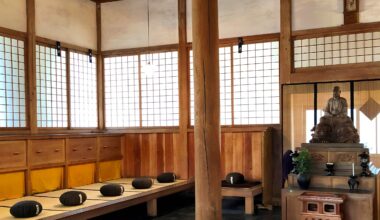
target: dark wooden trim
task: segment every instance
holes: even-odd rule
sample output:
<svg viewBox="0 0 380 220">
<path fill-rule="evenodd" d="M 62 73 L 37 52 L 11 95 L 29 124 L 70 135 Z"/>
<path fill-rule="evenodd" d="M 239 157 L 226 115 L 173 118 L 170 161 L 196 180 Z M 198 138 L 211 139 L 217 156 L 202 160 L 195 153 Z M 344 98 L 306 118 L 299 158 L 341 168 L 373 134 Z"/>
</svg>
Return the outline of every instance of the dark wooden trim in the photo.
<svg viewBox="0 0 380 220">
<path fill-rule="evenodd" d="M 351 70 L 354 70 L 358 68 L 364 69 L 365 68 L 380 68 L 380 61 L 378 62 L 368 62 L 360 63 L 346 64 L 342 64 L 323 66 L 309 67 L 299 68 L 295 68 L 293 73 L 291 74 L 300 74 L 304 73 L 307 74 L 315 72 L 319 72 L 321 73 L 329 71 L 333 71 L 346 70 L 347 72 L 351 72 Z"/>
<path fill-rule="evenodd" d="M 291 37 L 292 29 L 292 0 L 281 0 L 280 4 L 281 18 L 281 26 L 279 56 L 280 70 L 279 75 L 280 73 L 280 84 L 288 83 L 290 79 L 290 76 L 292 68 L 292 64 L 293 60 L 292 57 L 292 35 Z"/>
<path fill-rule="evenodd" d="M 190 91 L 189 86 L 189 69 L 187 63 L 189 58 L 189 54 L 186 46 L 187 42 L 186 14 L 186 0 L 178 0 L 178 31 L 179 35 L 178 58 L 178 71 L 179 105 L 179 145 L 184 147 L 179 151 L 180 155 L 175 155 L 181 158 L 181 162 L 179 165 L 180 174 L 179 172 L 180 177 L 188 178 L 188 154 L 186 146 L 188 145 L 188 139 L 187 130 L 189 123 L 190 113 L 190 104 L 189 95 Z"/>
<path fill-rule="evenodd" d="M 346 81 L 357 80 L 380 79 L 380 67 L 378 62 L 374 63 L 352 64 L 342 65 L 328 66 L 321 68 L 313 68 L 309 70 L 301 72 L 296 72 L 291 74 L 290 82 L 291 84 L 298 83 L 323 82 Z"/>
<path fill-rule="evenodd" d="M 66 96 L 67 104 L 66 108 L 67 112 L 67 125 L 68 129 L 71 129 L 71 86 L 70 81 L 71 83 L 70 62 L 70 49 L 67 50 L 66 59 L 66 92 L 67 98 Z"/>
<path fill-rule="evenodd" d="M 256 43 L 266 42 L 273 41 L 278 41 L 280 38 L 280 33 L 272 33 L 268 34 L 257 35 L 247 36 L 242 36 L 243 40 L 245 44 Z M 236 37 L 232 38 L 228 38 L 220 39 L 219 41 L 219 45 L 222 46 L 227 46 L 238 45 L 238 38 L 240 37 Z"/>
<path fill-rule="evenodd" d="M 104 61 L 103 56 L 101 50 L 102 44 L 101 13 L 101 5 L 100 3 L 96 3 L 96 14 L 97 36 L 97 49 L 99 52 L 97 55 L 96 64 L 97 64 L 96 68 L 97 74 L 97 104 L 98 126 L 99 130 L 104 130 L 105 128 L 105 103 L 104 96 L 105 98 L 104 91 Z"/>
<path fill-rule="evenodd" d="M 109 128 L 105 131 L 108 133 L 126 133 L 124 134 L 138 133 L 142 134 L 147 133 L 178 133 L 180 132 L 180 128 L 178 127 L 137 127 L 135 128 Z"/>
<path fill-rule="evenodd" d="M 222 126 L 221 129 L 221 133 L 232 133 L 251 132 L 262 132 L 272 128 L 280 128 L 280 124 L 269 124 L 267 125 L 254 125 L 240 126 L 242 125 L 231 127 L 233 126 Z M 192 133 L 194 132 L 194 128 L 193 127 L 188 129 L 188 133 Z"/>
<path fill-rule="evenodd" d="M 55 134 L 47 133 L 45 134 L 38 134 L 32 135 L 28 134 L 18 135 L 0 135 L 0 140 L 3 141 L 24 140 L 32 140 L 45 139 L 43 140 L 50 139 L 54 139 L 73 138 L 78 138 L 99 137 L 116 137 L 124 135 L 124 133 L 73 133 L 69 134 L 69 133 L 64 134 L 60 133 L 61 134 Z"/>
<path fill-rule="evenodd" d="M 317 114 L 318 108 L 318 84 L 316 83 L 314 83 L 314 110 L 313 108 L 314 112 L 314 126 L 316 126 L 318 122 Z"/>
<path fill-rule="evenodd" d="M 234 111 L 235 113 L 234 102 L 234 62 L 233 64 L 234 60 L 233 46 L 230 46 L 230 56 L 231 60 L 230 62 L 231 68 L 230 66 L 231 72 L 231 91 L 230 89 L 231 93 L 231 124 L 233 128 L 235 123 L 234 121 L 235 117 Z"/>
<path fill-rule="evenodd" d="M 36 38 L 35 15 L 35 0 L 26 0 L 27 22 L 27 37 L 26 52 L 27 60 L 26 65 L 28 83 L 26 85 L 26 106 L 28 109 L 26 110 L 28 122 L 27 123 L 30 130 L 32 134 L 37 132 L 37 105 L 36 82 Z"/>
<path fill-rule="evenodd" d="M 0 169 L 0 174 L 8 173 L 12 173 L 16 172 L 25 171 L 29 168 L 26 167 L 12 167 L 8 168 L 4 168 Z"/>
<path fill-rule="evenodd" d="M 360 3 L 359 5 L 360 0 L 356 0 L 355 3 L 356 10 L 350 11 L 348 11 L 346 5 L 348 0 L 344 0 L 344 6 L 343 4 L 344 12 L 344 23 L 345 25 L 350 24 L 354 24 L 359 22 L 359 11 Z"/>
<path fill-rule="evenodd" d="M 154 46 L 138 48 L 123 49 L 115 50 L 102 51 L 103 56 L 106 57 L 118 56 L 125 55 L 133 55 L 146 53 L 151 52 L 163 52 L 174 51 L 178 50 L 178 44 L 173 44 L 169 45 L 166 45 Z"/>
<path fill-rule="evenodd" d="M 90 0 L 93 2 L 97 3 L 97 4 L 110 2 L 121 1 L 119 0 Z"/>
<path fill-rule="evenodd" d="M 141 93 L 142 89 L 142 79 L 141 77 L 142 73 L 141 60 L 141 56 L 138 56 L 138 79 L 139 95 L 139 127 L 142 127 L 142 91 Z"/>
<path fill-rule="evenodd" d="M 3 36 L 14 38 L 20 40 L 24 40 L 24 42 L 27 38 L 27 33 L 23 32 L 10 29 L 2 27 L 0 27 L 0 35 Z"/>
<path fill-rule="evenodd" d="M 87 48 L 71 44 L 63 42 L 60 42 L 62 48 L 66 48 L 71 50 L 74 51 L 85 53 L 87 54 L 89 49 L 91 49 L 92 48 Z M 49 38 L 38 37 L 37 35 L 36 39 L 37 43 L 41 44 L 40 43 L 51 46 L 51 47 L 55 47 L 57 41 L 56 40 L 48 39 Z M 98 53 L 98 51 L 96 50 L 92 50 L 93 55 L 97 55 Z"/>
<path fill-rule="evenodd" d="M 292 33 L 293 40 L 298 39 L 304 39 L 308 38 L 321 37 L 335 35 L 350 34 L 357 33 L 361 33 L 373 31 L 379 31 L 380 29 L 380 22 L 372 22 L 370 23 L 362 23 L 345 25 L 341 26 L 322 28 L 304 30 L 294 31 Z"/>
<path fill-rule="evenodd" d="M 60 162 L 58 163 L 50 163 L 35 165 L 29 165 L 29 167 L 31 171 L 40 169 L 51 168 L 60 168 L 64 169 L 64 167 L 66 163 L 64 162 Z"/>
</svg>

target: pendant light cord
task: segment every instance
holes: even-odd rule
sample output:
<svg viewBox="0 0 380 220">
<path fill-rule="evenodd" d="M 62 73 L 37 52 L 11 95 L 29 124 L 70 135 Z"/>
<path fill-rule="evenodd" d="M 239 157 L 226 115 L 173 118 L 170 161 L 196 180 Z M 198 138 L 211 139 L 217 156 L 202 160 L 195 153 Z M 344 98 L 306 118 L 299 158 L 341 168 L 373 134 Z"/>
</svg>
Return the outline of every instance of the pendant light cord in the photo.
<svg viewBox="0 0 380 220">
<path fill-rule="evenodd" d="M 148 64 L 150 64 L 151 60 L 151 54 L 149 50 L 150 44 L 150 12 L 149 8 L 150 4 L 149 5 L 149 0 L 147 0 L 147 10 L 148 26 L 148 49 L 149 53 Z"/>
</svg>

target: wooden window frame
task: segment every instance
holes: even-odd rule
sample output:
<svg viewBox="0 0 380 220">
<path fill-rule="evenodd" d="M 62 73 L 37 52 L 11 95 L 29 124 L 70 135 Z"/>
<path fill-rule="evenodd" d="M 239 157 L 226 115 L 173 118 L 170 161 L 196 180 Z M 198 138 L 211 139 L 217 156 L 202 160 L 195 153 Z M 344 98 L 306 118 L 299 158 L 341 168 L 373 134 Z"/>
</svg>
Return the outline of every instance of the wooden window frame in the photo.
<svg viewBox="0 0 380 220">
<path fill-rule="evenodd" d="M 25 97 L 25 127 L 0 127 L 0 132 L 13 133 L 25 133 L 29 131 L 30 130 L 30 126 L 29 105 L 29 97 L 28 90 L 29 84 L 28 86 L 29 77 L 27 73 L 27 49 L 26 45 L 27 41 L 27 37 L 26 33 L 9 29 L 1 27 L 0 28 L 0 36 L 10 38 L 15 40 L 19 40 L 24 42 L 24 81 L 25 89 L 24 87 Z"/>
<path fill-rule="evenodd" d="M 112 132 L 138 133 L 149 133 L 153 131 L 156 132 L 163 132 L 161 133 L 171 132 L 175 133 L 179 132 L 179 120 L 178 125 L 174 126 L 143 126 L 142 121 L 143 121 L 142 117 L 142 101 L 141 90 L 142 92 L 141 83 L 142 79 L 141 78 L 142 69 L 141 68 L 141 55 L 152 53 L 171 52 L 178 52 L 178 44 L 172 44 L 168 45 L 156 46 L 148 47 L 136 48 L 116 50 L 104 51 L 102 52 L 103 58 L 103 63 L 106 58 L 110 58 L 120 56 L 138 56 L 138 63 L 139 97 L 139 102 L 140 122 L 138 127 L 104 127 L 108 130 Z M 178 101 L 180 97 L 178 94 Z M 103 72 L 103 76 L 106 74 Z"/>
<path fill-rule="evenodd" d="M 249 131 L 263 128 L 268 127 L 273 127 L 277 126 L 281 124 L 281 111 L 280 114 L 280 120 L 278 124 L 248 124 L 240 125 L 234 123 L 234 82 L 233 75 L 234 77 L 233 60 L 233 47 L 238 45 L 238 37 L 233 38 L 219 39 L 219 48 L 226 47 L 230 47 L 231 49 L 231 103 L 232 107 L 231 111 L 232 117 L 232 125 L 221 125 L 222 128 L 233 131 L 245 131 L 245 130 Z M 266 43 L 269 42 L 278 41 L 280 46 L 280 33 L 274 33 L 272 34 L 266 34 L 260 35 L 246 36 L 242 37 L 244 44 Z M 188 69 L 187 67 L 188 75 L 188 87 L 190 91 L 190 88 L 190 57 L 188 60 Z M 189 116 L 189 120 L 188 131 L 192 131 L 194 129 L 194 125 L 191 125 L 190 115 Z M 189 55 L 192 48 L 192 43 L 187 43 L 187 52 Z M 281 87 L 280 74 L 279 77 L 279 91 L 281 91 Z M 279 99 L 280 105 L 281 109 L 281 93 Z M 188 110 L 189 114 L 191 113 L 191 109 Z M 190 102 L 190 92 L 188 98 Z M 191 103 L 188 107 L 191 108 Z"/>
</svg>

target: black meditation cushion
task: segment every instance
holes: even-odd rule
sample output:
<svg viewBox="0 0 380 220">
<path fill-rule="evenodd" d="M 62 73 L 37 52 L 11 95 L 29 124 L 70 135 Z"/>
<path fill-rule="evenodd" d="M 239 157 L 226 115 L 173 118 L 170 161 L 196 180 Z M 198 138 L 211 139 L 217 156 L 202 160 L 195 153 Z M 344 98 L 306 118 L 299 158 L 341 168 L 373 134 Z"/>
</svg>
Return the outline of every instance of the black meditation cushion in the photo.
<svg viewBox="0 0 380 220">
<path fill-rule="evenodd" d="M 158 176 L 157 177 L 157 181 L 160 183 L 168 183 L 175 182 L 176 178 L 176 175 L 172 172 L 165 172 L 167 173 L 163 173 Z"/>
<path fill-rule="evenodd" d="M 31 200 L 24 200 L 26 201 L 21 201 L 13 205 L 10 209 L 10 214 L 16 218 L 25 218 L 34 217 L 40 214 L 42 210 L 42 206 L 39 202 Z"/>
<path fill-rule="evenodd" d="M 101 194 L 104 196 L 119 196 L 123 194 L 124 192 L 124 187 L 122 185 L 118 184 L 105 184 L 107 185 L 103 185 L 100 189 Z"/>
<path fill-rule="evenodd" d="M 85 193 L 80 191 L 67 191 L 61 195 L 59 199 L 61 203 L 65 206 L 75 206 L 83 204 L 86 201 L 87 197 Z"/>
<path fill-rule="evenodd" d="M 132 182 L 132 186 L 137 189 L 146 189 L 150 188 L 153 184 L 153 179 L 152 179 L 148 177 L 138 177 L 140 178 L 135 178 Z"/>
<path fill-rule="evenodd" d="M 228 174 L 227 174 L 226 178 L 226 182 L 230 184 L 241 184 L 245 182 L 244 177 L 244 175 L 240 173 L 236 172 L 232 172 Z"/>
</svg>

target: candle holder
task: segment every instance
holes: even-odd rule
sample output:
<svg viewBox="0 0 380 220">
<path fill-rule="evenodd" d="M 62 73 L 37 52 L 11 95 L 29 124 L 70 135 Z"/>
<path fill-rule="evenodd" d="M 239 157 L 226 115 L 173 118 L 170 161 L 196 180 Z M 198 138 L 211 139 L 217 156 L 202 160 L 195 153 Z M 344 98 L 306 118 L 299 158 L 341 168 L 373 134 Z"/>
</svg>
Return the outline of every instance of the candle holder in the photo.
<svg viewBox="0 0 380 220">
<path fill-rule="evenodd" d="M 366 177 L 372 176 L 372 174 L 369 169 L 368 162 L 369 164 L 369 156 L 367 152 L 364 152 L 359 155 L 361 164 L 359 165 L 362 167 L 362 171 L 360 175 Z"/>
<path fill-rule="evenodd" d="M 327 171 L 326 177 L 327 176 L 333 176 L 335 175 L 334 164 L 335 163 L 326 163 L 326 167 L 325 171 Z"/>
<path fill-rule="evenodd" d="M 348 180 L 348 184 L 351 192 L 352 191 L 355 190 L 355 186 L 356 186 L 356 190 L 358 190 L 359 185 L 359 181 L 357 180 L 357 176 L 355 176 L 351 175 Z"/>
</svg>

